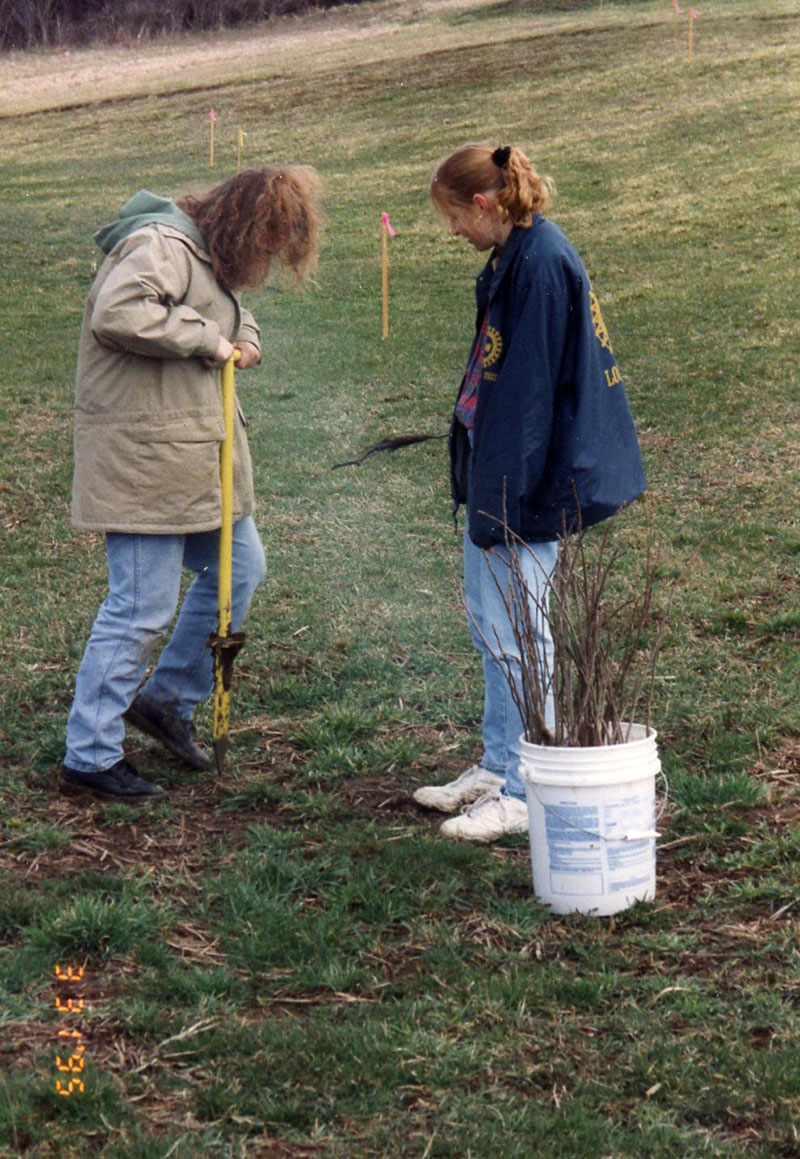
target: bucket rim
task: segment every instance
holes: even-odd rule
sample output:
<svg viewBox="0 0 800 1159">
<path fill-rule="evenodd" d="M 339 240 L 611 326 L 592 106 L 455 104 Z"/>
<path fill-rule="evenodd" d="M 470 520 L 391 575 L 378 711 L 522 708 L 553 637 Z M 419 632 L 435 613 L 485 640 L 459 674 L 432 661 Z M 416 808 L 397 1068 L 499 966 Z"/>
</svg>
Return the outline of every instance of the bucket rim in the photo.
<svg viewBox="0 0 800 1159">
<path fill-rule="evenodd" d="M 643 730 L 643 735 L 629 736 L 626 740 L 591 746 L 553 745 L 540 744 L 526 740 L 523 732 L 520 742 L 524 749 L 531 750 L 535 752 L 551 753 L 559 751 L 579 754 L 583 753 L 588 754 L 596 753 L 600 750 L 606 751 L 616 749 L 628 748 L 635 745 L 650 745 L 656 743 L 658 736 L 657 730 L 651 726 L 624 721 L 620 724 L 629 730 Z"/>
<path fill-rule="evenodd" d="M 630 771 L 618 768 L 596 772 L 579 773 L 572 770 L 562 774 L 549 769 L 543 770 L 523 766 L 520 770 L 520 777 L 525 788 L 549 787 L 554 789 L 587 790 L 601 790 L 615 785 L 631 787 L 644 784 L 651 784 L 655 793 L 655 782 L 660 773 L 660 765 Z"/>
</svg>

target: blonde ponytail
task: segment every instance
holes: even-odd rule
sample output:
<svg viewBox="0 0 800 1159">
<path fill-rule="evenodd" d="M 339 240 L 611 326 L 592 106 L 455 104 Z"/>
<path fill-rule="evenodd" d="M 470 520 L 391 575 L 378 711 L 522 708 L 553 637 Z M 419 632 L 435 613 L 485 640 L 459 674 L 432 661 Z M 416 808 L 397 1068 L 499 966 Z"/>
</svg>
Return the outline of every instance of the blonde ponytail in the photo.
<svg viewBox="0 0 800 1159">
<path fill-rule="evenodd" d="M 486 143 L 464 145 L 442 161 L 435 171 L 430 188 L 432 199 L 443 210 L 449 205 L 470 205 L 476 193 L 495 193 L 502 220 L 524 227 L 531 225 L 535 213 L 545 211 L 555 190 L 551 179 L 538 173 L 522 150 L 514 146 L 494 148 Z"/>
</svg>

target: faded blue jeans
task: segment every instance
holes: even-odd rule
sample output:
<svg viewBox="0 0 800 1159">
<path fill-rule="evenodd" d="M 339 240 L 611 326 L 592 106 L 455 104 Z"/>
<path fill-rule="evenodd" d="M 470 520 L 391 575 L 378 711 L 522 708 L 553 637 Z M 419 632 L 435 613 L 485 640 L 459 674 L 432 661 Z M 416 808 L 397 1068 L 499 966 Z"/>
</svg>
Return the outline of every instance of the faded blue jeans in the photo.
<svg viewBox="0 0 800 1159">
<path fill-rule="evenodd" d="M 510 689 L 504 667 L 495 659 L 493 653 L 505 656 L 513 670 L 515 659 L 519 664 L 519 651 L 498 583 L 507 588 L 509 577 L 507 562 L 509 548 L 500 544 L 487 553 L 474 545 L 465 530 L 464 545 L 464 588 L 468 622 L 473 642 L 482 659 L 484 682 L 484 706 L 482 726 L 484 753 L 480 763 L 486 769 L 505 779 L 504 793 L 525 800 L 525 788 L 519 774 L 521 759 L 520 742 L 524 726 Z M 557 560 L 558 543 L 554 540 L 519 547 L 519 555 L 526 586 L 533 603 L 539 603 L 545 595 Z M 552 663 L 552 643 L 546 622 L 534 613 L 532 620 L 538 626 L 537 643 L 549 671 Z M 551 727 L 554 723 L 552 696 L 546 721 Z"/>
<path fill-rule="evenodd" d="M 80 772 L 104 771 L 123 757 L 124 716 L 138 690 L 154 649 L 166 633 L 178 607 L 183 566 L 196 573 L 184 597 L 173 632 L 145 686 L 147 694 L 183 718 L 190 718 L 195 707 L 210 696 L 213 686 L 213 656 L 206 640 L 217 628 L 219 532 L 154 535 L 107 533 L 106 542 L 109 576 L 109 593 L 98 611 L 77 676 L 74 699 L 68 720 L 65 765 Z M 233 524 L 232 631 L 237 631 L 246 617 L 254 592 L 266 574 L 264 552 L 253 518 L 247 517 Z"/>
</svg>

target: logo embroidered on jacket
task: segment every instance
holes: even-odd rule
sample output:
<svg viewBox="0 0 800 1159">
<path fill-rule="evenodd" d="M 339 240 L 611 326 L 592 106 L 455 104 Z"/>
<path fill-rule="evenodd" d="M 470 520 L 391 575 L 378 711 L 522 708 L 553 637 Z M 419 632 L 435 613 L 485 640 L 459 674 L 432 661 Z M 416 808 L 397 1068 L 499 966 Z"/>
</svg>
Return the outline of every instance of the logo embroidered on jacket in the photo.
<svg viewBox="0 0 800 1159">
<path fill-rule="evenodd" d="M 603 319 L 598 300 L 593 290 L 590 289 L 590 296 L 591 314 L 596 336 L 602 347 L 612 353 L 613 352 L 608 331 Z"/>
<path fill-rule="evenodd" d="M 487 330 L 483 350 L 483 367 L 485 368 L 490 366 L 497 362 L 502 353 L 503 345 L 502 335 L 493 327 L 489 326 Z"/>
</svg>

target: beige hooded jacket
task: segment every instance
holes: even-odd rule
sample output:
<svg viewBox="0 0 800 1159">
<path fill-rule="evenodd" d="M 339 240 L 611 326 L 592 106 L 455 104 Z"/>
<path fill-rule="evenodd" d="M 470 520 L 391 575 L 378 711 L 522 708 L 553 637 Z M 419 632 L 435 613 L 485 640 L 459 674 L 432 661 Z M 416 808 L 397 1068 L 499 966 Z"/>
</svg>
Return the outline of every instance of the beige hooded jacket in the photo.
<svg viewBox="0 0 800 1159">
<path fill-rule="evenodd" d="M 72 510 L 73 523 L 81 529 L 158 534 L 199 532 L 218 528 L 221 521 L 219 454 L 223 433 L 220 370 L 206 366 L 203 359 L 214 358 L 220 334 L 233 341 L 248 341 L 260 347 L 260 333 L 252 317 L 217 281 L 201 239 L 165 222 L 166 214 L 132 231 L 115 244 L 101 266 L 87 300 L 79 346 L 75 414 L 75 458 Z M 254 507 L 252 468 L 243 419 L 237 402 L 234 442 L 234 519 L 250 514 Z"/>
</svg>

